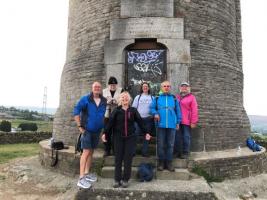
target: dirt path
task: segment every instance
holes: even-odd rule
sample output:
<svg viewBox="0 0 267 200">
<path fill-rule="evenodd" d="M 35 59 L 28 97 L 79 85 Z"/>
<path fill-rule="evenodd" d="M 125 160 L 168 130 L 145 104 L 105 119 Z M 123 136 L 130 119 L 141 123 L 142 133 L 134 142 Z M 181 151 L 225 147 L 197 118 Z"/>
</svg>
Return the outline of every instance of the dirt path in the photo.
<svg viewBox="0 0 267 200">
<path fill-rule="evenodd" d="M 67 177 L 60 174 L 54 173 L 48 170 L 42 168 L 38 160 L 37 156 L 33 157 L 14 160 L 7 164 L 0 165 L 0 199 L 7 200 L 46 200 L 58 200 L 65 199 L 63 200 L 73 199 L 76 189 L 75 184 L 77 180 L 74 178 Z"/>
</svg>

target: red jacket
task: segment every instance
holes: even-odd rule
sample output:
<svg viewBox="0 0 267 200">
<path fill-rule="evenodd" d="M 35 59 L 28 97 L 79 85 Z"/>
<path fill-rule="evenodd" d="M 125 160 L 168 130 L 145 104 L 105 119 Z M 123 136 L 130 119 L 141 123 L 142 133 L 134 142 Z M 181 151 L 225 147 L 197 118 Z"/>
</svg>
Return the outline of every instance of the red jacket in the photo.
<svg viewBox="0 0 267 200">
<path fill-rule="evenodd" d="M 197 124 L 198 120 L 198 107 L 197 102 L 195 96 L 190 93 L 190 94 L 187 95 L 183 97 L 179 95 L 176 96 L 177 98 L 180 102 L 180 106 L 182 115 L 182 119 L 181 124 L 187 125 L 196 124 Z"/>
</svg>

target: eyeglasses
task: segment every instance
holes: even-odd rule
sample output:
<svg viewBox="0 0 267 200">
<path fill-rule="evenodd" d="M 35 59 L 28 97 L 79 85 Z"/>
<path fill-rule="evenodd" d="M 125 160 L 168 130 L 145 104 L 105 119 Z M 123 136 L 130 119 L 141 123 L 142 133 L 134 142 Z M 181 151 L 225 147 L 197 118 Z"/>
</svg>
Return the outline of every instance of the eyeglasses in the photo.
<svg viewBox="0 0 267 200">
<path fill-rule="evenodd" d="M 164 85 L 163 87 L 166 87 L 170 88 L 172 86 L 168 85 Z"/>
</svg>

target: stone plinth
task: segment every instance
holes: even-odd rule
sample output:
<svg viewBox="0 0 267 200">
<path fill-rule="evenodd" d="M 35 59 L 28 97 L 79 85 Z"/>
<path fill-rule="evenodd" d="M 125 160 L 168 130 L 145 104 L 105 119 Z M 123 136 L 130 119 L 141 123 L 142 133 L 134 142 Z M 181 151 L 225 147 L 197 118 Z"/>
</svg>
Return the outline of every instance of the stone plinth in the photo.
<svg viewBox="0 0 267 200">
<path fill-rule="evenodd" d="M 261 152 L 253 152 L 247 148 L 241 148 L 241 153 L 234 149 L 222 151 L 207 152 L 191 153 L 189 160 L 174 159 L 173 164 L 177 173 L 171 179 L 178 180 L 176 179 L 190 180 L 197 177 L 188 172 L 186 168 L 190 171 L 197 166 L 203 169 L 212 176 L 216 176 L 229 179 L 234 179 L 257 175 L 262 173 L 267 172 L 267 160 L 264 148 Z M 79 173 L 79 162 L 80 156 L 74 153 L 74 147 L 70 145 L 69 149 L 66 149 L 58 151 L 59 155 L 59 160 L 56 167 L 50 167 L 51 159 L 51 149 L 48 145 L 48 140 L 40 141 L 40 152 L 39 157 L 42 165 L 46 168 L 65 174 L 72 176 Z M 103 149 L 97 149 L 94 155 L 93 170 L 100 175 L 104 169 L 103 177 L 104 176 L 111 178 L 114 173 L 114 157 L 103 158 Z M 136 172 L 136 167 L 142 162 L 156 163 L 155 157 L 145 158 L 136 156 L 133 161 L 133 171 Z M 159 179 L 169 179 L 170 175 L 168 171 L 159 173 Z M 135 178 L 133 174 L 132 178 Z"/>
</svg>

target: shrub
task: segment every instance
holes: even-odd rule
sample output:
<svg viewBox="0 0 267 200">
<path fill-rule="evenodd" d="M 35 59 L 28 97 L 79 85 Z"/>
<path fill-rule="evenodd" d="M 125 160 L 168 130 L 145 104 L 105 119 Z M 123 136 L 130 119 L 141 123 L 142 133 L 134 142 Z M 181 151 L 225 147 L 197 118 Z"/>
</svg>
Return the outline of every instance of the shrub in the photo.
<svg viewBox="0 0 267 200">
<path fill-rule="evenodd" d="M 11 130 L 11 122 L 4 120 L 0 123 L 0 130 L 6 132 L 10 132 Z"/>
<path fill-rule="evenodd" d="M 22 131 L 37 131 L 38 127 L 36 123 L 21 123 L 18 127 L 19 129 L 20 127 Z"/>
</svg>

